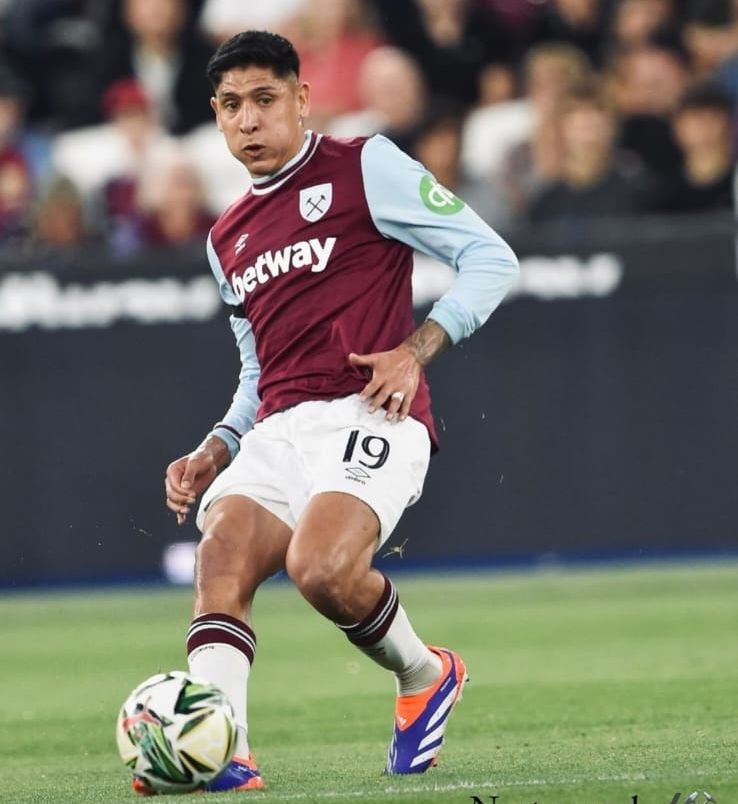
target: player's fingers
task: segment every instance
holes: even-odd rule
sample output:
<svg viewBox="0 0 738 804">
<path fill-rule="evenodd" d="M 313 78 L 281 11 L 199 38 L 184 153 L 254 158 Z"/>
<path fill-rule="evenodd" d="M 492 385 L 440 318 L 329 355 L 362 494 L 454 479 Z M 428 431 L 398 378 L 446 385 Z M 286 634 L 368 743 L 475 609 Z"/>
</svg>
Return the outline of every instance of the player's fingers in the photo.
<svg viewBox="0 0 738 804">
<path fill-rule="evenodd" d="M 189 458 L 182 476 L 182 488 L 189 489 L 196 487 L 213 469 L 214 465 L 212 457 L 208 454 L 198 452 Z"/>
<path fill-rule="evenodd" d="M 181 505 L 194 502 L 195 496 L 193 492 L 174 485 L 168 475 L 165 479 L 165 487 L 167 499 L 177 504 Z"/>
<path fill-rule="evenodd" d="M 350 353 L 348 356 L 349 360 L 353 365 L 362 366 L 372 366 L 374 363 L 374 355 L 361 355 L 354 353 Z"/>
<path fill-rule="evenodd" d="M 178 520 L 180 516 L 186 517 L 190 510 L 189 506 L 174 502 L 174 501 L 167 498 L 166 502 L 166 506 L 177 515 Z"/>
<path fill-rule="evenodd" d="M 165 486 L 169 494 L 170 490 L 172 493 L 189 498 L 193 496 L 193 490 L 183 485 L 183 475 L 175 471 L 168 470 L 165 476 Z"/>
<path fill-rule="evenodd" d="M 186 456 L 176 460 L 168 465 L 165 473 L 170 479 L 179 481 L 184 473 L 189 458 Z"/>
<path fill-rule="evenodd" d="M 188 462 L 183 474 L 180 487 L 183 492 L 194 499 L 195 485 L 198 478 L 204 473 L 206 468 L 204 462 L 193 459 Z"/>
<path fill-rule="evenodd" d="M 379 392 L 380 394 L 383 383 L 379 378 L 374 377 L 362 390 L 359 395 L 361 399 L 369 402 L 370 412 L 373 412 L 373 400 Z"/>
<path fill-rule="evenodd" d="M 387 407 L 387 412 L 385 418 L 388 420 L 394 420 L 404 403 L 405 395 L 402 391 L 395 391 L 389 395 L 389 401 Z"/>
<path fill-rule="evenodd" d="M 387 385 L 382 385 L 382 387 L 378 389 L 368 401 L 369 403 L 369 412 L 371 413 L 385 406 L 390 398 L 390 393 L 391 389 Z"/>
<path fill-rule="evenodd" d="M 414 392 L 405 395 L 399 410 L 398 416 L 400 421 L 404 421 L 409 414 L 412 403 L 415 394 Z"/>
<path fill-rule="evenodd" d="M 193 466 L 189 466 L 182 478 L 181 484 L 180 485 L 182 490 L 189 494 L 193 486 L 195 480 L 196 474 Z"/>
</svg>

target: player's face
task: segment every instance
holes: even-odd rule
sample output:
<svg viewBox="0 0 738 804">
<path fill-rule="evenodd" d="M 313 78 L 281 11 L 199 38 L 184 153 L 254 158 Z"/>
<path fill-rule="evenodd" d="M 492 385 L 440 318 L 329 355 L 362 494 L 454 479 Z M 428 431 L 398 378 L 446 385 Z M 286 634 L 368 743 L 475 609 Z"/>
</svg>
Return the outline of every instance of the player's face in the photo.
<svg viewBox="0 0 738 804">
<path fill-rule="evenodd" d="M 279 79 L 269 67 L 250 66 L 243 68 L 234 68 L 225 72 L 211 102 L 219 129 L 223 132 L 230 151 L 256 177 L 273 174 L 298 153 L 305 139 L 301 121 L 309 109 L 309 86 L 291 76 Z"/>
</svg>

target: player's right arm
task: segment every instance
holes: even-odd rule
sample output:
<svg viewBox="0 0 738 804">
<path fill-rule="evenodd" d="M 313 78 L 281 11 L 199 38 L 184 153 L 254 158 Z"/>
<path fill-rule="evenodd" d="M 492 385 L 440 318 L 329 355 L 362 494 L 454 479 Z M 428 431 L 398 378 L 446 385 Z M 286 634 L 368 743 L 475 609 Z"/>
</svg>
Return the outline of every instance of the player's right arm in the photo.
<svg viewBox="0 0 738 804">
<path fill-rule="evenodd" d="M 260 371 L 251 324 L 242 314 L 240 303 L 226 279 L 210 237 L 207 246 L 209 262 L 223 300 L 237 312 L 229 318 L 239 351 L 241 364 L 238 386 L 228 411 L 206 436 L 202 443 L 193 451 L 172 462 L 167 468 L 165 478 L 166 502 L 168 508 L 176 513 L 179 524 L 184 522 L 191 506 L 199 495 L 206 489 L 221 470 L 231 462 L 239 450 L 241 437 L 252 428 L 259 403 L 257 387 Z"/>
<path fill-rule="evenodd" d="M 387 351 L 363 355 L 349 354 L 349 362 L 371 370 L 371 378 L 360 394 L 369 404 L 370 411 L 386 405 L 388 420 L 398 414 L 401 420 L 408 415 L 419 383 L 420 372 L 444 349 L 470 336 L 485 322 L 500 303 L 518 275 L 518 261 L 509 244 L 460 199 L 439 184 L 423 165 L 411 158 L 385 137 L 377 134 L 364 142 L 361 159 L 365 198 L 376 229 L 385 237 L 399 241 L 453 267 L 457 273 L 452 286 L 434 305 L 427 318 L 404 342 Z"/>
</svg>

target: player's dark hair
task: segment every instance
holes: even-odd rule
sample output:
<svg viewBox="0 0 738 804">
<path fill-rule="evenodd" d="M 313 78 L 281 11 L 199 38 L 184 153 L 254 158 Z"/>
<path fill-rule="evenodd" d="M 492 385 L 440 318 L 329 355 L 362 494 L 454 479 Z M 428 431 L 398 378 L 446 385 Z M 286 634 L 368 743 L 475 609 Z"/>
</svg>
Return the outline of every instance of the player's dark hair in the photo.
<svg viewBox="0 0 738 804">
<path fill-rule="evenodd" d="M 292 74 L 299 78 L 300 63 L 298 54 L 290 41 L 279 35 L 271 32 L 249 30 L 235 35 L 220 45 L 209 61 L 206 70 L 206 75 L 214 90 L 219 86 L 223 73 L 234 68 L 245 68 L 253 65 L 270 68 L 277 77 L 284 78 Z"/>
</svg>

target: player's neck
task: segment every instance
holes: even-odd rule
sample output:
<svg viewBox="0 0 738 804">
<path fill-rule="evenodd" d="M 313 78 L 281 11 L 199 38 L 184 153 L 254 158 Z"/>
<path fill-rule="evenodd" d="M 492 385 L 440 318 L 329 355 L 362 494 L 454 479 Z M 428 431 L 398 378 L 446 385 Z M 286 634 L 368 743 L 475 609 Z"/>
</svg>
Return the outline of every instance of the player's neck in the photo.
<svg viewBox="0 0 738 804">
<path fill-rule="evenodd" d="M 257 185 L 269 182 L 290 170 L 295 165 L 303 158 L 307 151 L 312 140 L 312 130 L 305 130 L 301 144 L 297 152 L 273 173 L 260 176 L 253 178 L 253 184 Z"/>
</svg>

